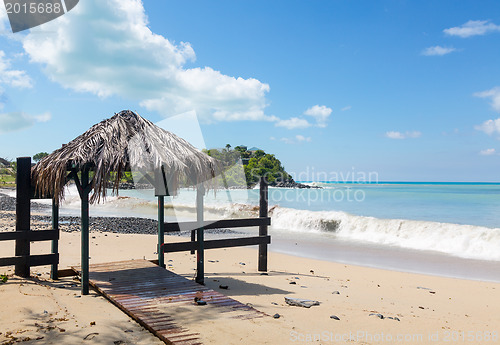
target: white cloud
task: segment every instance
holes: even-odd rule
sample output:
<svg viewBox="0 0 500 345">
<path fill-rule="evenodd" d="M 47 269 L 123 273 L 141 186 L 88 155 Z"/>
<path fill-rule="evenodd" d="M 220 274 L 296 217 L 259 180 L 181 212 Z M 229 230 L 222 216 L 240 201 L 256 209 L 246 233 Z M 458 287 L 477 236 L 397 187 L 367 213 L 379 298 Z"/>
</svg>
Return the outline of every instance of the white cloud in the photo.
<svg viewBox="0 0 500 345">
<path fill-rule="evenodd" d="M 8 113 L 0 113 L 0 133 L 10 132 L 25 129 L 32 126 L 37 122 L 45 122 L 51 119 L 50 113 L 46 113 L 39 115 L 30 115 L 23 112 L 12 112 Z"/>
<path fill-rule="evenodd" d="M 347 106 L 346 106 L 342 108 L 341 107 L 341 111 L 347 111 L 351 109 L 353 107 L 349 105 Z"/>
<path fill-rule="evenodd" d="M 295 137 L 298 142 L 310 142 L 312 141 L 311 137 L 305 137 L 302 135 L 296 135 Z"/>
<path fill-rule="evenodd" d="M 395 131 L 389 131 L 384 135 L 388 138 L 393 139 L 404 139 L 404 135 L 402 133 Z"/>
<path fill-rule="evenodd" d="M 23 46 L 32 61 L 44 65 L 44 71 L 50 79 L 67 88 L 81 92 L 88 92 L 104 97 L 114 95 L 138 101 L 146 108 L 168 116 L 193 110 L 203 119 L 207 121 L 264 120 L 275 121 L 273 117 L 266 116 L 264 110 L 267 105 L 265 98 L 270 86 L 254 78 L 245 79 L 226 75 L 209 67 L 197 68 L 185 68 L 186 63 L 195 61 L 195 54 L 190 44 L 182 42 L 177 44 L 160 35 L 153 33 L 148 27 L 148 21 L 141 0 L 112 0 L 106 1 L 89 0 L 81 2 L 68 14 L 34 29 L 23 39 Z"/>
<path fill-rule="evenodd" d="M 470 20 L 461 26 L 449 28 L 444 30 L 444 33 L 451 36 L 458 36 L 464 38 L 480 35 L 484 35 L 488 33 L 500 31 L 500 26 L 490 22 L 487 20 L 482 21 L 480 20 Z"/>
<path fill-rule="evenodd" d="M 403 133 L 396 131 L 389 131 L 385 133 L 385 135 L 386 137 L 392 139 L 402 139 L 413 138 L 417 138 L 421 137 L 422 133 L 418 131 L 407 131 Z"/>
<path fill-rule="evenodd" d="M 275 124 L 275 126 L 280 127 L 284 127 L 288 129 L 301 129 L 306 128 L 311 126 L 311 124 L 306 120 L 301 118 L 293 117 L 292 118 L 285 120 L 278 120 Z"/>
<path fill-rule="evenodd" d="M 304 142 L 311 142 L 312 140 L 312 138 L 310 137 L 306 137 L 302 135 L 299 134 L 292 138 L 290 138 L 284 137 L 279 140 L 283 142 L 286 144 L 296 144 Z"/>
<path fill-rule="evenodd" d="M 50 121 L 52 117 L 50 112 L 44 112 L 46 113 L 41 113 L 43 114 L 33 116 L 33 119 L 38 122 L 46 122 Z"/>
<path fill-rule="evenodd" d="M 294 142 L 294 140 L 289 138 L 284 137 L 279 140 L 283 142 L 286 144 L 293 144 Z"/>
<path fill-rule="evenodd" d="M 496 87 L 485 91 L 474 93 L 474 96 L 482 98 L 490 98 L 491 100 L 491 105 L 494 110 L 498 112 L 500 112 L 500 87 Z"/>
<path fill-rule="evenodd" d="M 432 46 L 434 47 L 429 47 L 423 50 L 421 54 L 425 56 L 442 56 L 450 53 L 456 51 L 456 49 L 452 47 Z"/>
<path fill-rule="evenodd" d="M 495 133 L 500 134 L 500 118 L 498 118 L 494 120 L 488 120 L 484 122 L 480 125 L 473 127 L 477 130 L 482 131 L 487 134 L 491 135 Z"/>
<path fill-rule="evenodd" d="M 493 148 L 489 148 L 491 149 L 485 149 L 480 151 L 479 154 L 482 155 L 486 156 L 490 155 L 494 155 L 496 152 L 497 151 Z"/>
<path fill-rule="evenodd" d="M 11 69 L 11 62 L 7 59 L 4 51 L 0 50 L 0 85 L 5 85 L 20 88 L 31 88 L 33 85 L 31 78 L 27 75 L 25 71 Z"/>
<path fill-rule="evenodd" d="M 315 106 L 311 107 L 304 112 L 304 115 L 310 116 L 316 119 L 316 125 L 319 127 L 326 127 L 326 122 L 328 118 L 331 114 L 332 113 L 332 109 L 323 105 L 313 105 Z"/>
</svg>

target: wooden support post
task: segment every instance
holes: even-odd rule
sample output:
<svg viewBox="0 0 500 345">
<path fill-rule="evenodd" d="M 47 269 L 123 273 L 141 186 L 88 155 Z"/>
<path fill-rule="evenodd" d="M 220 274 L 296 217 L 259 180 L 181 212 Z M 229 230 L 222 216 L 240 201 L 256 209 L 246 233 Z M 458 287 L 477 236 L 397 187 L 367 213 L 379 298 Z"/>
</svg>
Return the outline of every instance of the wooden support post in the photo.
<svg viewBox="0 0 500 345">
<path fill-rule="evenodd" d="M 259 217 L 268 217 L 268 186 L 267 181 L 265 177 L 260 177 L 260 200 Z M 259 244 L 258 271 L 267 271 L 267 244 Z M 259 225 L 259 236 L 268 236 L 268 225 Z"/>
<path fill-rule="evenodd" d="M 157 169 L 154 173 L 154 179 L 155 195 L 158 199 L 158 243 L 157 247 L 158 265 L 161 267 L 165 268 L 164 257 L 164 231 L 165 227 L 164 216 L 164 196 L 168 196 L 168 189 L 164 172 L 162 167 L 161 169 Z"/>
<path fill-rule="evenodd" d="M 51 219 L 52 223 L 52 229 L 58 232 L 59 234 L 59 208 L 57 204 L 55 199 L 52 199 L 52 215 Z M 58 263 L 54 263 L 51 267 L 51 279 L 56 280 L 58 279 Z M 54 254 L 58 254 L 58 239 L 53 239 L 51 243 L 51 253 Z"/>
<path fill-rule="evenodd" d="M 164 220 L 164 196 L 162 195 L 158 195 L 158 247 L 157 249 L 159 266 L 164 268 L 166 267 L 164 261 L 164 250 L 163 246 L 164 242 L 164 229 L 165 225 Z"/>
<path fill-rule="evenodd" d="M 203 216 L 203 205 L 204 187 L 202 183 L 197 186 L 196 208 L 197 216 L 197 228 L 198 226 L 197 235 L 198 246 L 197 251 L 197 269 L 196 282 L 200 284 L 204 285 L 204 232 L 203 225 L 204 221 Z"/>
<path fill-rule="evenodd" d="M 89 166 L 84 166 L 81 171 L 81 183 L 82 193 L 80 194 L 81 198 L 81 295 L 89 295 L 89 194 L 88 190 L 89 180 Z M 75 179 L 79 178 L 76 175 Z"/>
<path fill-rule="evenodd" d="M 31 181 L 31 157 L 18 157 L 17 162 L 16 189 L 16 231 L 25 232 L 30 232 L 30 203 Z M 25 259 L 20 263 L 15 265 L 15 274 L 21 277 L 28 278 L 30 275 L 30 265 L 29 261 L 30 249 L 30 243 L 29 238 L 27 235 L 25 239 L 16 240 L 15 253 L 16 256 L 21 256 Z"/>
<path fill-rule="evenodd" d="M 196 240 L 195 236 L 196 234 L 196 230 L 191 230 L 191 242 L 195 242 Z M 191 254 L 195 254 L 195 250 L 191 250 Z"/>
</svg>

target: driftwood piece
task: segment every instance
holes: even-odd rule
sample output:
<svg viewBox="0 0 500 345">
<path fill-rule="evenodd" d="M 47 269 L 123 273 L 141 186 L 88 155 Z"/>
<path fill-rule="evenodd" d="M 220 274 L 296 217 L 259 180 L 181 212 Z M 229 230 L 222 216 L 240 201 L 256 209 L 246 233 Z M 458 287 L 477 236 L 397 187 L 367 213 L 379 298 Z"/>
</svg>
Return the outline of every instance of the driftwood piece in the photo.
<svg viewBox="0 0 500 345">
<path fill-rule="evenodd" d="M 319 301 L 304 299 L 293 298 L 289 297 L 285 297 L 285 302 L 289 305 L 294 306 L 298 306 L 308 308 L 315 305 L 320 305 L 320 303 Z"/>
</svg>

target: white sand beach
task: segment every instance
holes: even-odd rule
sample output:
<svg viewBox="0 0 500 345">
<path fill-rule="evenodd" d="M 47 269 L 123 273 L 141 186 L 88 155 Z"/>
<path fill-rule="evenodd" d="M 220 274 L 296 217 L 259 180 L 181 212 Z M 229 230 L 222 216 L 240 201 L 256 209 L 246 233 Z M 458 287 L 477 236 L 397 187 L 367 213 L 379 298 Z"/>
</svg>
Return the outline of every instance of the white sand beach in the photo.
<svg viewBox="0 0 500 345">
<path fill-rule="evenodd" d="M 178 322 L 199 333 L 203 343 L 214 344 L 264 343 L 269 344 L 316 343 L 331 344 L 444 344 L 455 343 L 478 344 L 499 342 L 500 308 L 498 301 L 500 284 L 438 277 L 376 269 L 302 258 L 270 252 L 268 276 L 257 271 L 257 249 L 248 247 L 211 250 L 206 250 L 206 285 L 269 315 L 263 318 L 248 320 L 229 320 L 218 312 L 201 321 L 188 313 L 176 315 Z M 93 290 L 89 296 L 80 296 L 79 283 L 70 277 L 54 281 L 50 280 L 49 267 L 33 267 L 31 280 L 13 276 L 13 267 L 3 267 L 0 272 L 9 274 L 8 282 L 0 285 L 2 304 L 0 311 L 0 340 L 2 344 L 16 343 L 65 344 L 85 343 L 85 338 L 95 344 L 158 344 L 162 342 Z M 91 232 L 90 264 L 134 259 L 155 259 L 156 236 Z M 80 234 L 61 232 L 60 249 L 60 270 L 80 263 Z M 186 277 L 193 277 L 196 265 L 194 256 L 187 253 L 174 253 L 165 256 L 169 269 Z M 320 305 L 307 308 L 286 305 L 284 297 L 304 298 L 319 301 Z M 13 254 L 14 242 L 0 242 L 0 251 L 4 257 Z M 31 246 L 32 253 L 46 253 L 50 248 L 50 243 L 36 243 Z M 185 241 L 183 238 L 167 236 L 166 242 Z M 218 285 L 228 285 L 228 290 L 220 290 Z M 8 228 L 4 219 L 2 229 Z"/>
</svg>

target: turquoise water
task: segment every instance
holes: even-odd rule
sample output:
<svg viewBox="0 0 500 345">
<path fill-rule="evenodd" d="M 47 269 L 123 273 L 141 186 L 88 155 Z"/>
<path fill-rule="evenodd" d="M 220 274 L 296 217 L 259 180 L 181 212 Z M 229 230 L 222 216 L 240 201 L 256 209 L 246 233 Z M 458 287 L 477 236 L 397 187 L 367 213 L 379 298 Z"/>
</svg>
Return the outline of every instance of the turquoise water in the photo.
<svg viewBox="0 0 500 345">
<path fill-rule="evenodd" d="M 316 211 L 343 211 L 355 215 L 389 219 L 406 219 L 482 226 L 494 228 L 500 227 L 500 183 L 415 183 L 385 182 L 373 184 L 325 183 L 315 183 L 326 189 L 320 190 L 297 190 L 297 194 L 303 194 L 303 198 L 299 197 L 287 199 L 273 200 L 281 205 L 279 206 Z"/>
</svg>

